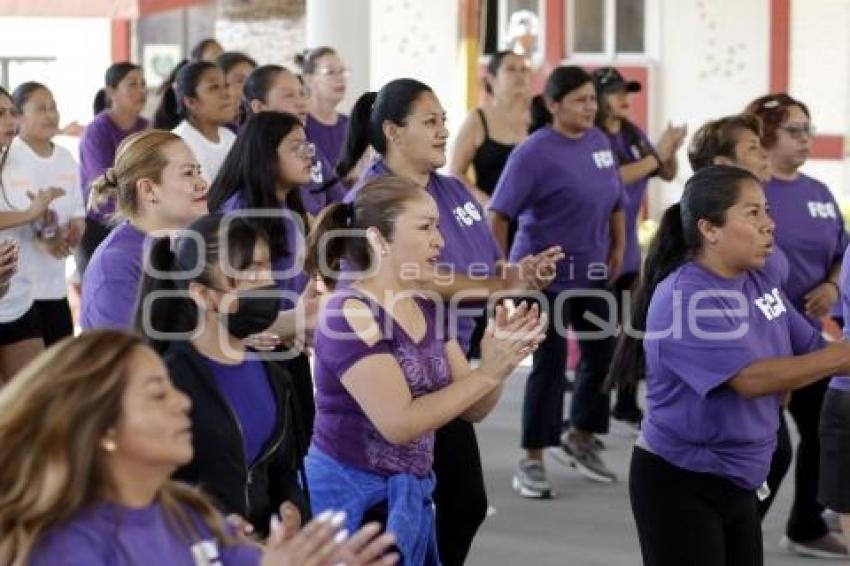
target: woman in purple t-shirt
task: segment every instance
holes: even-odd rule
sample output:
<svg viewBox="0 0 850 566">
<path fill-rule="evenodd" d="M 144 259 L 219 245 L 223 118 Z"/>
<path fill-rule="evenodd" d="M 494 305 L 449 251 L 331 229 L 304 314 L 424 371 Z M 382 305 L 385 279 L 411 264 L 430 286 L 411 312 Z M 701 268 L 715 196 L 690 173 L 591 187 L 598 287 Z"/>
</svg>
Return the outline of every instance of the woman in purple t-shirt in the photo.
<svg viewBox="0 0 850 566">
<path fill-rule="evenodd" d="M 848 243 L 842 214 L 836 199 L 826 185 L 800 171 L 811 151 L 814 133 L 809 110 L 804 103 L 785 94 L 774 94 L 760 97 L 748 105 L 747 110 L 760 118 L 763 124 L 762 143 L 768 153 L 772 177 L 765 185 L 764 190 L 777 224 L 776 240 L 788 258 L 791 272 L 785 289 L 792 304 L 818 327 L 820 318 L 831 314 L 839 298 L 838 280 L 843 255 Z M 793 553 L 807 556 L 830 554 L 847 557 L 847 546 L 831 533 L 822 517 L 823 507 L 817 497 L 820 456 L 818 424 L 827 382 L 818 382 L 792 394 L 788 407 L 800 433 L 797 455 L 794 498 L 782 544 Z"/>
<path fill-rule="evenodd" d="M 767 153 L 761 144 L 761 123 L 758 118 L 750 114 L 742 114 L 720 118 L 706 123 L 695 132 L 688 148 L 689 161 L 694 172 L 713 165 L 730 165 L 739 167 L 750 172 L 764 184 L 770 179 L 770 166 Z M 766 515 L 790 466 L 793 456 L 793 450 L 790 435 L 784 415 L 784 407 L 780 406 L 779 428 L 777 434 L 777 446 L 772 457 L 770 471 L 766 480 L 770 493 L 767 497 L 759 501 L 759 512 L 763 520 Z M 766 260 L 762 271 L 771 276 L 780 284 L 780 288 L 784 289 L 789 276 L 789 267 L 787 258 L 779 246 L 774 243 L 773 251 Z"/>
<path fill-rule="evenodd" d="M 440 216 L 436 202 L 413 181 L 393 176 L 381 176 L 369 181 L 356 195 L 351 204 L 332 204 L 322 215 L 308 241 L 308 267 L 331 283 L 343 257 L 348 261 L 347 277 L 355 270 L 357 279 L 348 287 L 333 293 L 321 315 L 315 339 L 317 403 L 316 433 L 306 462 L 312 503 L 317 512 L 330 506 L 346 509 L 350 528 L 356 527 L 364 516 L 375 513 L 385 516 L 388 527 L 398 536 L 398 544 L 406 564 L 440 564 L 434 538 L 436 532 L 432 508 L 434 440 L 436 430 L 459 416 L 469 422 L 481 421 L 498 402 L 503 382 L 541 339 L 545 317 L 538 318 L 538 310 L 523 305 L 509 318 L 500 305 L 482 340 L 482 360 L 478 369 L 471 369 L 459 344 L 446 332 L 447 311 L 440 297 L 424 291 L 438 273 L 437 265 L 444 242 L 438 223 Z"/>
<path fill-rule="evenodd" d="M 675 154 L 681 146 L 687 133 L 686 126 L 675 127 L 669 124 L 654 147 L 642 129 L 629 119 L 630 103 L 630 94 L 640 92 L 641 84 L 637 81 L 626 81 L 615 67 L 602 67 L 593 71 L 592 75 L 597 94 L 599 108 L 594 123 L 608 136 L 628 201 L 626 209 L 626 245 L 621 276 L 610 286 L 617 302 L 621 324 L 628 324 L 626 318 L 628 310 L 624 294 L 633 292 L 639 278 L 641 253 L 638 241 L 638 217 L 642 209 L 647 188 L 651 177 L 656 176 L 666 181 L 674 180 L 678 168 Z M 627 386 L 620 381 L 617 390 L 616 400 L 612 412 L 613 417 L 639 427 L 643 416 L 637 401 L 637 388 Z"/>
<path fill-rule="evenodd" d="M 560 244 L 570 257 L 559 264 L 554 281 L 544 293 L 553 322 L 539 351 L 535 354 L 525 393 L 521 444 L 526 456 L 520 460 L 513 481 L 514 489 L 525 498 L 551 498 L 551 490 L 543 463 L 544 448 L 553 447 L 552 456 L 570 460 L 581 473 L 593 481 L 612 483 L 617 475 L 603 463 L 592 435 L 608 432 L 610 396 L 604 385 L 615 337 L 588 318 L 586 312 L 607 323 L 617 315 L 610 309 L 605 288 L 618 279 L 625 249 L 625 207 L 627 203 L 608 138 L 593 125 L 598 106 L 591 76 L 579 66 L 556 67 L 547 80 L 543 95 L 535 97 L 533 133 L 512 152 L 491 200 L 489 210 L 490 225 L 502 249 L 514 260 L 538 249 Z M 567 354 L 566 329 L 569 325 L 578 333 L 581 353 L 570 410 L 570 431 L 562 432 Z M 517 220 L 517 233 L 511 249 L 507 249 L 507 231 L 511 220 Z"/>
<path fill-rule="evenodd" d="M 764 562 L 757 496 L 766 497 L 764 485 L 775 448 L 780 402 L 787 391 L 801 388 L 850 367 L 850 343 L 824 344 L 819 332 L 793 307 L 774 277 L 761 271 L 772 250 L 774 226 L 759 179 L 739 167 L 711 166 L 698 171 L 687 183 L 681 201 L 666 211 L 649 251 L 633 313 L 634 331 L 622 335 L 610 373 L 633 378 L 645 372 L 647 387 L 647 412 L 631 463 L 630 496 L 645 565 L 654 566 L 704 565 L 759 566 Z"/>
<path fill-rule="evenodd" d="M 207 186 L 200 174 L 198 162 L 184 141 L 174 133 L 150 129 L 127 138 L 119 148 L 114 166 L 92 184 L 95 204 L 108 199 L 115 201 L 118 213 L 127 220 L 118 225 L 98 247 L 93 255 L 83 284 L 81 300 L 81 326 L 85 329 L 105 327 L 130 328 L 142 274 L 145 244 L 148 234 L 160 231 L 174 231 L 184 227 L 195 218 L 207 212 Z"/>
<path fill-rule="evenodd" d="M 121 142 L 130 135 L 148 128 L 150 123 L 140 115 L 146 103 L 147 93 L 142 68 L 126 61 L 110 65 L 105 74 L 105 86 L 97 93 L 94 103 L 95 118 L 86 127 L 80 139 L 79 152 L 80 180 L 85 202 L 87 202 L 92 182 L 114 163 L 116 151 Z M 86 230 L 75 253 L 77 272 L 82 277 L 94 251 L 112 228 L 108 218 L 116 206 L 113 200 L 99 207 L 89 207 L 86 222 Z"/>
<path fill-rule="evenodd" d="M 482 303 L 493 293 L 546 287 L 554 272 L 554 262 L 563 257 L 559 248 L 536 249 L 517 263 L 529 273 L 543 278 L 522 277 L 523 272 L 514 265 L 505 263 L 488 227 L 483 209 L 459 178 L 436 173 L 446 162 L 446 145 L 448 134 L 444 109 L 432 89 L 420 81 L 403 78 L 390 81 L 377 92 L 365 92 L 354 104 L 345 150 L 335 170 L 338 178 L 347 179 L 370 146 L 379 156 L 362 174 L 359 183 L 345 197 L 348 202 L 354 200 L 361 184 L 374 177 L 397 175 L 415 183 L 436 201 L 442 220 L 439 230 L 446 243 L 440 254 L 441 275 L 429 285 L 429 290 L 438 293 L 449 308 L 458 341 L 465 353 L 470 353 L 476 320 L 480 316 Z M 441 559 L 447 564 L 462 564 L 487 510 L 486 493 L 477 441 L 472 424 L 462 419 L 456 419 L 437 430 L 434 467 L 438 485 L 435 495 L 437 510 L 437 528 Z"/>
<path fill-rule="evenodd" d="M 299 77 L 284 67 L 276 65 L 264 65 L 256 69 L 245 82 L 239 114 L 240 122 L 244 122 L 250 115 L 264 111 L 285 112 L 297 116 L 301 121 L 302 125 L 306 125 L 308 113 L 307 99 L 302 82 Z M 331 177 L 331 163 L 321 150 L 317 147 L 313 157 L 310 183 L 304 184 L 299 188 L 301 201 L 310 218 L 315 218 L 327 204 L 341 201 L 347 191 L 341 183 L 322 191 L 316 190 Z M 308 133 L 308 140 L 313 141 Z"/>
<path fill-rule="evenodd" d="M 295 57 L 295 62 L 301 69 L 309 98 L 308 104 L 309 112 L 306 119 L 306 127 L 308 136 L 318 147 L 332 165 L 336 163 L 341 153 L 349 121 L 348 116 L 340 113 L 336 109 L 345 96 L 349 71 L 335 50 L 327 45 L 315 48 L 306 49 Z"/>
<path fill-rule="evenodd" d="M 136 336 L 116 331 L 95 331 L 63 340 L 33 360 L 0 395 L 3 418 L 0 427 L 1 451 L 0 482 L 4 498 L 0 519 L 5 526 L 0 546 L 0 562 L 11 565 L 128 566 L 140 564 L 251 566 L 287 566 L 331 560 L 375 566 L 393 564 L 391 560 L 373 560 L 363 547 L 378 532 L 375 524 L 346 543 L 335 537 L 344 517 L 326 514 L 297 532 L 300 520 L 296 508 L 282 506 L 283 524 L 275 517 L 265 548 L 237 534 L 201 493 L 169 478 L 172 472 L 193 457 L 189 399 L 175 388 L 161 359 Z M 390 537 L 374 539 L 378 552 L 393 543 Z"/>
</svg>

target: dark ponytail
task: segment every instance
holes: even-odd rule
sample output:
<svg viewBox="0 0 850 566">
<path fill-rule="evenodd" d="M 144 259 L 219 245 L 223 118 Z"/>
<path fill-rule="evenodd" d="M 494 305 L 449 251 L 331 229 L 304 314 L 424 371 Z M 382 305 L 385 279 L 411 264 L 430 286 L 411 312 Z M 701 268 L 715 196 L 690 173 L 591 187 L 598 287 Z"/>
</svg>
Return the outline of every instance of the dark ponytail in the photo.
<svg viewBox="0 0 850 566">
<path fill-rule="evenodd" d="M 553 117 L 546 107 L 546 99 L 558 102 L 571 92 L 593 81 L 592 76 L 579 66 L 559 66 L 554 69 L 548 77 L 542 94 L 534 97 L 531 104 L 531 124 L 529 128 L 529 133 L 551 123 Z"/>
<path fill-rule="evenodd" d="M 383 131 L 383 123 L 388 120 L 402 127 L 410 114 L 414 103 L 419 96 L 426 92 L 433 93 L 432 89 L 427 85 L 414 79 L 405 78 L 394 80 L 388 83 L 376 93 L 366 92 L 358 99 L 351 113 L 348 130 L 341 154 L 335 170 L 337 178 L 322 187 L 328 187 L 347 176 L 356 165 L 370 144 L 382 156 L 387 152 L 387 141 Z"/>
<path fill-rule="evenodd" d="M 337 281 L 335 272 L 339 272 L 342 259 L 347 259 L 355 270 L 368 270 L 372 265 L 372 251 L 365 235 L 367 228 L 375 227 L 388 242 L 393 240 L 396 220 L 410 200 L 423 197 L 423 191 L 412 181 L 391 175 L 372 178 L 358 191 L 351 203 L 336 203 L 328 206 L 321 212 L 307 237 L 306 244 L 305 270 L 312 275 L 318 274 L 329 287 L 334 287 Z M 333 233 L 343 229 L 355 231 L 341 236 Z"/>
<path fill-rule="evenodd" d="M 134 326 L 152 348 L 159 353 L 163 352 L 174 338 L 163 338 L 157 335 L 183 333 L 182 340 L 195 330 L 198 324 L 198 308 L 188 293 L 190 283 L 196 282 L 208 287 L 216 287 L 216 270 L 223 258 L 227 258 L 232 269 L 243 270 L 253 264 L 254 250 L 258 239 L 269 242 L 264 233 L 242 218 L 211 214 L 197 219 L 173 239 L 166 237 L 156 239 L 149 248 L 145 260 L 144 275 L 140 285 Z"/>
<path fill-rule="evenodd" d="M 106 91 L 106 86 L 113 89 L 118 88 L 120 82 L 132 71 L 141 69 L 138 65 L 125 61 L 110 65 L 105 72 L 104 83 L 104 88 L 99 89 L 95 96 L 93 103 L 93 110 L 96 115 L 111 107 L 111 102 Z"/>
<path fill-rule="evenodd" d="M 343 179 L 352 171 L 368 148 L 370 136 L 369 130 L 372 111 L 377 96 L 377 92 L 367 91 L 358 98 L 351 110 L 347 132 L 337 164 L 334 171 L 337 179 Z"/>
<path fill-rule="evenodd" d="M 161 101 L 155 113 L 153 126 L 157 129 L 172 130 L 183 120 L 191 120 L 188 110 L 185 106 L 184 98 L 197 98 L 197 88 L 204 73 L 209 70 L 218 68 L 214 63 L 206 62 L 183 62 L 175 69 L 173 82 L 169 84 L 170 88 L 166 88 L 167 83 L 163 83 L 163 89 Z"/>
<path fill-rule="evenodd" d="M 662 217 L 658 230 L 652 240 L 644 264 L 640 284 L 635 294 L 635 300 L 632 307 L 630 329 L 620 335 L 608 375 L 608 382 L 619 381 L 634 384 L 645 372 L 645 362 L 642 336 L 646 329 L 647 316 L 652 297 L 658 285 L 675 270 L 698 254 L 702 246 L 702 238 L 698 225 L 699 220 L 705 220 L 718 227 L 725 225 L 727 212 L 738 200 L 742 182 L 748 180 L 759 183 L 756 177 L 744 169 L 730 166 L 709 166 L 695 173 L 687 182 L 680 202 L 669 207 Z"/>
</svg>

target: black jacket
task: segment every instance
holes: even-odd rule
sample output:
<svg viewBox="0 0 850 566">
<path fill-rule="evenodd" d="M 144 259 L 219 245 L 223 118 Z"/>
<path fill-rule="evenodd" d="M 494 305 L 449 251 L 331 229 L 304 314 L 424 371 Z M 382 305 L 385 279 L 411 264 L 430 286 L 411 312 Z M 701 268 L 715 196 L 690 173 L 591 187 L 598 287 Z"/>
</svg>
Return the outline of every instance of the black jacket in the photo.
<svg viewBox="0 0 850 566">
<path fill-rule="evenodd" d="M 201 354 L 189 342 L 173 342 L 162 355 L 174 385 L 190 397 L 194 456 L 191 462 L 177 471 L 174 478 L 198 486 L 213 499 L 225 514 L 236 513 L 248 520 L 261 535 L 268 532 L 270 518 L 284 501 L 291 501 L 299 507 L 303 517 L 309 517 L 308 494 L 300 487 L 298 478 L 306 488 L 306 480 L 303 473 L 303 459 L 308 441 L 302 432 L 298 405 L 289 374 L 279 363 L 264 362 L 277 403 L 278 417 L 274 432 L 260 454 L 251 465 L 247 466 L 241 429 L 235 413 L 219 389 L 212 373 Z"/>
</svg>

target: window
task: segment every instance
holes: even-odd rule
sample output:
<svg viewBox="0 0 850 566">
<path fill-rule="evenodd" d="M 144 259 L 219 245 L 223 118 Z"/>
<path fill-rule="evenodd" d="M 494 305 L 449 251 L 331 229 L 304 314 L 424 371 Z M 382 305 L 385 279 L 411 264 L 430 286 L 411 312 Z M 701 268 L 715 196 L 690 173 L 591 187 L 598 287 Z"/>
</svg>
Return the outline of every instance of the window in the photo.
<svg viewBox="0 0 850 566">
<path fill-rule="evenodd" d="M 501 50 L 511 50 L 528 58 L 529 62 L 537 63 L 542 60 L 544 49 L 545 6 L 543 0 L 488 0 L 482 3 L 482 36 L 480 42 L 483 54 L 491 54 Z"/>
<path fill-rule="evenodd" d="M 9 89 L 13 89 L 22 83 L 28 81 L 35 81 L 43 83 L 49 83 L 51 79 L 56 77 L 56 61 L 54 58 L 34 57 L 0 57 L 0 84 Z"/>
<path fill-rule="evenodd" d="M 567 53 L 582 55 L 596 55 L 610 58 L 622 54 L 635 54 L 640 55 L 646 53 L 646 0 L 568 0 L 570 8 L 567 17 L 569 27 Z"/>
</svg>

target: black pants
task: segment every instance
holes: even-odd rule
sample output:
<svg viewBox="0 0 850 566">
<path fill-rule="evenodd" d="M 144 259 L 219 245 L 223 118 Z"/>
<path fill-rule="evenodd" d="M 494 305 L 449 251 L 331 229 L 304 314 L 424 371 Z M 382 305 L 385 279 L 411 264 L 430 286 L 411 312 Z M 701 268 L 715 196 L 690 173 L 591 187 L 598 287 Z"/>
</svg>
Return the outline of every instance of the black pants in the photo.
<svg viewBox="0 0 850 566">
<path fill-rule="evenodd" d="M 521 446 L 525 449 L 536 449 L 559 445 L 562 429 L 566 383 L 567 340 L 562 330 L 570 325 L 576 333 L 595 332 L 605 336 L 578 338 L 581 357 L 576 373 L 570 416 L 572 426 L 583 431 L 595 433 L 608 433 L 611 396 L 604 386 L 614 346 L 614 337 L 609 333 L 602 333 L 597 325 L 583 318 L 586 312 L 606 321 L 610 319 L 610 304 L 602 297 L 572 296 L 556 304 L 557 294 L 545 293 L 549 303 L 549 323 L 544 340 L 534 354 L 532 369 L 527 380 L 523 406 Z"/>
<path fill-rule="evenodd" d="M 97 247 L 111 232 L 111 228 L 102 224 L 97 221 L 86 217 L 85 224 L 85 231 L 81 240 L 74 253 L 77 272 L 80 277 L 80 282 L 82 282 L 82 278 L 89 262 Z"/>
<path fill-rule="evenodd" d="M 828 380 L 825 379 L 793 392 L 789 406 L 789 410 L 796 423 L 800 439 L 797 449 L 797 457 L 795 469 L 795 492 L 790 515 L 786 527 L 786 534 L 792 541 L 803 542 L 814 540 L 826 535 L 829 531 L 821 516 L 824 508 L 818 501 L 818 489 L 820 453 L 819 420 L 824 397 L 828 387 Z"/>
<path fill-rule="evenodd" d="M 631 506 L 637 526 L 644 566 L 761 566 L 763 562 L 762 534 L 755 491 L 746 490 L 719 476 L 684 470 L 643 449 L 636 447 L 632 457 L 629 482 Z"/>
<path fill-rule="evenodd" d="M 438 548 L 442 564 L 446 566 L 462 565 L 466 559 L 476 532 L 486 517 L 487 500 L 479 449 L 473 425 L 459 417 L 436 431 L 433 468 L 436 478 L 434 497 L 436 509 L 436 531 Z"/>
<path fill-rule="evenodd" d="M 634 302 L 634 291 L 638 283 L 639 273 L 631 272 L 620 276 L 610 288 L 615 295 L 618 311 L 620 325 L 628 324 L 631 328 L 631 309 Z M 616 388 L 615 413 L 635 413 L 639 410 L 638 401 L 638 383 L 628 383 L 623 380 L 617 380 Z"/>
<path fill-rule="evenodd" d="M 780 425 L 777 434 L 777 446 L 772 457 L 769 473 L 766 482 L 770 490 L 770 495 L 765 499 L 758 503 L 760 517 L 764 519 L 770 508 L 781 485 L 782 481 L 790 467 L 793 456 L 793 449 L 783 407 L 780 407 L 779 420 Z"/>
<path fill-rule="evenodd" d="M 49 346 L 54 343 L 68 336 L 72 336 L 74 330 L 72 316 L 69 304 L 67 298 L 53 300 L 38 300 L 34 301 L 33 306 L 40 321 L 40 325 L 42 330 L 42 336 L 45 346 Z"/>
</svg>

